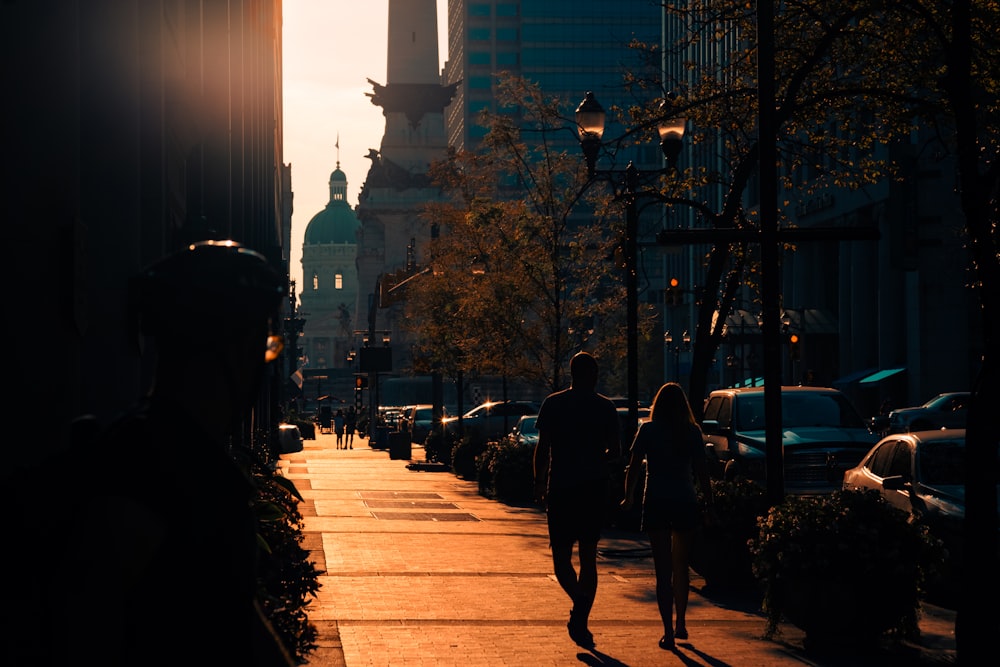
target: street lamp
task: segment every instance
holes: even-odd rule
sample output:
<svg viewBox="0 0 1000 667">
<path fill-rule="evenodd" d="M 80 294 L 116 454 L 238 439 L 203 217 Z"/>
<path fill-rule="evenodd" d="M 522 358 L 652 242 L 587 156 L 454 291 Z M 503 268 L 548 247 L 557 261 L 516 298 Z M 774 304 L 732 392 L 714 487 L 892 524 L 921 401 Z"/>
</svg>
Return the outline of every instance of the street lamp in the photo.
<svg viewBox="0 0 1000 667">
<path fill-rule="evenodd" d="M 674 379 L 679 382 L 680 373 L 679 370 L 679 359 L 681 351 L 686 351 L 690 348 L 691 336 L 687 330 L 684 331 L 678 344 L 674 344 L 674 338 L 670 331 L 668 330 L 664 332 L 664 342 L 668 351 L 673 353 L 674 357 Z"/>
<path fill-rule="evenodd" d="M 624 188 L 615 196 L 625 200 L 626 207 L 625 255 L 627 310 L 627 364 L 628 432 L 634 433 L 638 423 L 638 340 L 637 247 L 638 213 L 636 202 L 639 197 L 645 196 L 662 199 L 661 193 L 636 190 L 641 173 L 668 173 L 673 170 L 681 148 L 686 119 L 672 114 L 672 96 L 666 96 L 660 106 L 660 117 L 657 127 L 660 138 L 660 146 L 667 164 L 667 168 L 646 172 L 640 172 L 631 161 L 623 172 L 611 170 L 601 171 L 597 170 L 597 161 L 606 122 L 606 112 L 589 90 L 576 110 L 576 121 L 579 128 L 579 141 L 586 160 L 590 182 L 597 176 L 606 177 L 613 185 L 619 185 L 617 178 L 624 177 L 620 184 Z"/>
</svg>

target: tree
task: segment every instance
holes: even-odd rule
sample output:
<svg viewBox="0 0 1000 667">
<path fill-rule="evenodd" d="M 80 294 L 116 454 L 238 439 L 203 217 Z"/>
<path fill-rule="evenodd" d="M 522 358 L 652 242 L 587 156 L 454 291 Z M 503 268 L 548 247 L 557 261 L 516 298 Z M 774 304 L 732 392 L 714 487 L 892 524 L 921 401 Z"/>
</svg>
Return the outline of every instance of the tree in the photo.
<svg viewBox="0 0 1000 667">
<path fill-rule="evenodd" d="M 424 217 L 441 224 L 441 234 L 430 246 L 434 276 L 415 285 L 407 302 L 407 318 L 421 333 L 421 350 L 435 359 L 457 352 L 464 370 L 522 378 L 551 392 L 566 386 L 568 360 L 583 342 L 569 332 L 585 320 L 597 329 L 594 340 L 619 341 L 621 287 L 617 276 L 609 272 L 605 258 L 611 256 L 620 231 L 599 213 L 579 220 L 578 204 L 584 199 L 587 176 L 578 156 L 556 148 L 555 134 L 568 130 L 559 100 L 545 98 L 536 86 L 515 77 L 503 76 L 497 99 L 506 112 L 482 117 L 489 129 L 480 152 L 454 153 L 431 169 L 436 183 L 452 197 L 451 203 L 428 205 Z M 483 268 L 472 276 L 473 261 Z"/>
</svg>

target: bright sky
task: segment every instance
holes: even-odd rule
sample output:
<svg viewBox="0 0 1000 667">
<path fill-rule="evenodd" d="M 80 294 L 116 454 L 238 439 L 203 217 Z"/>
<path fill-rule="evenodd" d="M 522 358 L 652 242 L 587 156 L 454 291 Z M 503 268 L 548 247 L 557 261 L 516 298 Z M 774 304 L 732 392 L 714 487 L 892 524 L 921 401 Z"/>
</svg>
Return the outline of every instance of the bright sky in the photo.
<svg viewBox="0 0 1000 667">
<path fill-rule="evenodd" d="M 384 118 L 379 107 L 373 105 L 365 93 L 373 91 L 368 78 L 385 85 L 388 23 L 388 0 L 283 0 L 284 162 L 291 165 L 293 203 L 290 271 L 299 294 L 303 287 L 301 257 L 305 228 L 311 218 L 325 207 L 329 199 L 328 180 L 338 161 L 338 135 L 340 167 L 347 177 L 348 201 L 354 208 L 371 163 L 366 156 L 370 148 L 379 149 L 384 129 Z M 437 0 L 439 57 L 442 62 L 446 59 L 446 0 Z"/>
</svg>

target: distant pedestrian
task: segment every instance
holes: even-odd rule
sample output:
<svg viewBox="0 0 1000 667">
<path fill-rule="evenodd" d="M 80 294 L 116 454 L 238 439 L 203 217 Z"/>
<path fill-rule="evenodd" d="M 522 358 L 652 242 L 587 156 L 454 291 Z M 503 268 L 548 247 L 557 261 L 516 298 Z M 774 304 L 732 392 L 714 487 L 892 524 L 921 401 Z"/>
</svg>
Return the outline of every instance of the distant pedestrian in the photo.
<svg viewBox="0 0 1000 667">
<path fill-rule="evenodd" d="M 349 449 L 353 449 L 353 440 L 355 432 L 357 428 L 357 414 L 355 408 L 352 406 L 347 409 L 345 417 L 345 433 L 347 445 Z"/>
<path fill-rule="evenodd" d="M 593 637 L 588 628 L 588 619 L 597 591 L 597 549 L 606 514 L 610 478 L 609 461 L 618 458 L 620 453 L 618 412 L 611 401 L 597 392 L 598 364 L 591 354 L 580 352 L 570 360 L 571 388 L 550 394 L 542 403 L 536 423 L 539 434 L 533 461 L 536 500 L 545 503 L 555 577 L 573 603 L 567 627 L 571 638 L 580 646 L 593 646 Z M 573 545 L 578 547 L 579 575 L 573 565 Z"/>
<path fill-rule="evenodd" d="M 342 410 L 337 410 L 334 417 L 334 429 L 336 437 L 336 443 L 337 449 L 342 449 L 346 448 L 344 441 L 345 423 L 345 418 Z"/>
<path fill-rule="evenodd" d="M 647 463 L 642 508 L 642 527 L 648 535 L 652 551 L 656 580 L 656 596 L 664 631 L 659 643 L 661 649 L 672 650 L 676 639 L 687 639 L 686 614 L 689 591 L 689 556 L 692 539 L 702 517 L 695 485 L 696 479 L 711 513 L 712 495 L 702 434 L 693 415 L 687 397 L 679 384 L 671 382 L 662 386 L 653 401 L 649 421 L 641 424 L 632 443 L 625 481 L 625 496 L 620 505 L 626 511 L 632 506 L 643 460 Z M 676 627 L 672 622 L 672 612 L 676 612 Z"/>
</svg>

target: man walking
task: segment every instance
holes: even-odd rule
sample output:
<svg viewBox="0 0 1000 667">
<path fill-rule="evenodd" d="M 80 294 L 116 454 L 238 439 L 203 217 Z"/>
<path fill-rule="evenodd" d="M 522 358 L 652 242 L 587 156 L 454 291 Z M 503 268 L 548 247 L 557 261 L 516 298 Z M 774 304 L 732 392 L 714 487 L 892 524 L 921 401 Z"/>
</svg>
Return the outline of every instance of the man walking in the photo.
<svg viewBox="0 0 1000 667">
<path fill-rule="evenodd" d="M 580 646 L 593 646 L 593 637 L 588 628 L 588 619 L 597 591 L 597 548 L 608 505 L 609 472 L 608 462 L 620 456 L 618 415 L 614 404 L 596 391 L 598 367 L 595 357 L 581 351 L 570 360 L 571 387 L 549 395 L 542 403 L 536 423 L 539 434 L 533 461 L 536 499 L 545 504 L 555 577 L 573 603 L 567 627 L 571 638 Z M 572 561 L 574 543 L 577 545 L 580 570 L 578 575 Z"/>
</svg>

